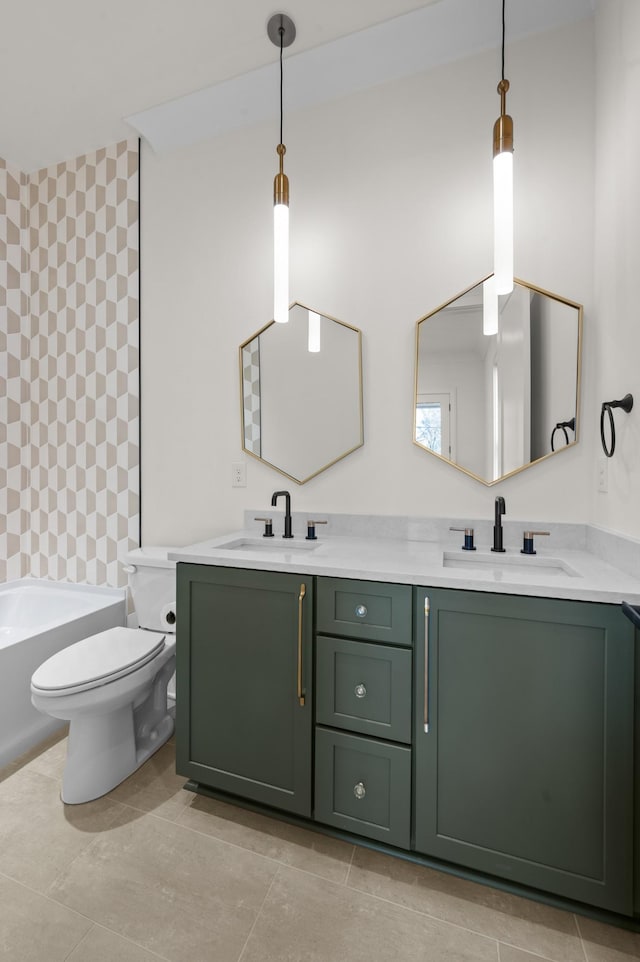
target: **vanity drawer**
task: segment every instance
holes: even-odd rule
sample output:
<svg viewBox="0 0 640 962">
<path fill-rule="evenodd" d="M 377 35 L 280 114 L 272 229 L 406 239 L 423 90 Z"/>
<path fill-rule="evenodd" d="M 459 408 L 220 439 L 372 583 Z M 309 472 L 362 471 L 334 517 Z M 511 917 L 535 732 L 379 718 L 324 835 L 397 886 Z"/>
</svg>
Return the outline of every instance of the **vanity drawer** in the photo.
<svg viewBox="0 0 640 962">
<path fill-rule="evenodd" d="M 412 592 L 410 586 L 344 579 L 319 578 L 317 598 L 317 631 L 321 633 L 334 634 L 394 645 L 412 646 Z"/>
<path fill-rule="evenodd" d="M 318 635 L 316 654 L 316 721 L 321 724 L 400 742 L 411 742 L 411 678 L 412 650 Z"/>
<path fill-rule="evenodd" d="M 410 748 L 343 733 L 316 728 L 316 775 L 315 820 L 402 848 L 410 847 L 411 752 Z"/>
</svg>

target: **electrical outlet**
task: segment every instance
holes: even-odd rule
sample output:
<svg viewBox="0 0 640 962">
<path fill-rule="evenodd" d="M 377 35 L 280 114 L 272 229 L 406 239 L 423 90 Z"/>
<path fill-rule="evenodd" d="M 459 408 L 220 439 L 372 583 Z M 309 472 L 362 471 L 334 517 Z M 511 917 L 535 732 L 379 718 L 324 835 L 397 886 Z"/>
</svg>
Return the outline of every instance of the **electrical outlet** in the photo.
<svg viewBox="0 0 640 962">
<path fill-rule="evenodd" d="M 232 487 L 246 487 L 247 480 L 246 477 L 246 464 L 243 462 L 232 462 Z"/>
<path fill-rule="evenodd" d="M 598 460 L 598 467 L 597 490 L 602 493 L 606 493 L 608 490 L 608 461 L 605 457 Z"/>
</svg>

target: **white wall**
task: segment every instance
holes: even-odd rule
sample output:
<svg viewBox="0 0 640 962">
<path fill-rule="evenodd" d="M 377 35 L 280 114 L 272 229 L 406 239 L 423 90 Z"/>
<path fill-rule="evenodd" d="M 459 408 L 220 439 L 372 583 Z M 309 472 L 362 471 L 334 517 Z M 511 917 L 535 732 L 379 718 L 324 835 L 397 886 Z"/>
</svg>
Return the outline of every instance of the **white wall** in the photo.
<svg viewBox="0 0 640 962">
<path fill-rule="evenodd" d="M 288 485 L 297 510 L 492 518 L 495 495 L 505 495 L 509 517 L 530 520 L 586 521 L 592 504 L 593 430 L 584 430 L 585 443 L 489 489 L 412 445 L 415 321 L 492 270 L 491 128 L 499 112 L 499 54 L 494 51 L 285 118 L 286 168 L 291 184 L 291 297 L 363 329 L 365 446 L 301 488 L 248 457 L 246 489 L 231 489 L 231 461 L 242 459 L 237 347 L 272 316 L 272 183 L 276 168 L 276 124 L 234 133 L 210 143 L 158 157 L 145 148 L 142 160 L 142 392 L 143 541 L 182 544 L 240 526 L 244 507 L 268 506 L 273 490 Z M 515 124 L 516 275 L 585 305 L 586 352 L 595 351 L 593 299 L 594 85 L 593 22 L 588 21 L 507 47 L 508 107 Z M 583 387 L 586 397 L 594 393 L 594 364 L 587 358 Z"/>
<path fill-rule="evenodd" d="M 640 5 L 637 0 L 600 0 L 596 17 L 597 36 L 596 219 L 595 243 L 596 259 L 595 307 L 598 320 L 591 349 L 597 361 L 593 391 L 588 395 L 587 405 L 596 456 L 589 481 L 594 521 L 614 530 L 640 537 L 640 313 L 638 302 L 640 275 Z M 615 454 L 608 462 L 608 494 L 596 492 L 595 472 L 597 458 L 604 458 L 599 438 L 599 418 L 601 401 L 622 398 L 628 391 L 634 395 L 635 407 L 630 415 L 614 411 L 617 440 Z"/>
</svg>

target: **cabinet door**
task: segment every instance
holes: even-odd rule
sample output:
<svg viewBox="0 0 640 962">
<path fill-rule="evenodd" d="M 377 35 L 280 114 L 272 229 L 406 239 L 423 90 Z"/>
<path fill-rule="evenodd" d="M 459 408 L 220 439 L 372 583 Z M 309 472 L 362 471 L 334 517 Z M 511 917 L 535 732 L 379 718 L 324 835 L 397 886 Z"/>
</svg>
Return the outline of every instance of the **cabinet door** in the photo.
<svg viewBox="0 0 640 962">
<path fill-rule="evenodd" d="M 305 576 L 180 563 L 178 567 L 177 680 L 176 702 L 177 772 L 205 785 L 292 812 L 308 816 L 311 810 L 312 714 L 312 578 Z"/>
<path fill-rule="evenodd" d="M 416 589 L 415 611 L 417 630 L 415 657 L 415 850 L 505 878 L 626 914 L 632 912 L 633 633 L 618 607 L 599 604 L 442 590 Z"/>
</svg>

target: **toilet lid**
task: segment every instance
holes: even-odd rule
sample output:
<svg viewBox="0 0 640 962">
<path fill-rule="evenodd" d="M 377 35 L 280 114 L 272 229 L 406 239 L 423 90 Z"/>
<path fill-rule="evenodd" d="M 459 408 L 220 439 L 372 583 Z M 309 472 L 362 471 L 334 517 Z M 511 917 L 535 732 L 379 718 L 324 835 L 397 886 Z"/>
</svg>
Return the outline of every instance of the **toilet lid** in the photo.
<svg viewBox="0 0 640 962">
<path fill-rule="evenodd" d="M 165 639 L 164 635 L 139 629 L 116 627 L 97 634 L 73 644 L 53 655 L 38 668 L 32 678 L 32 686 L 43 691 L 63 691 L 80 686 L 88 687 L 105 683 L 130 673 L 148 662 L 164 647 Z"/>
</svg>

